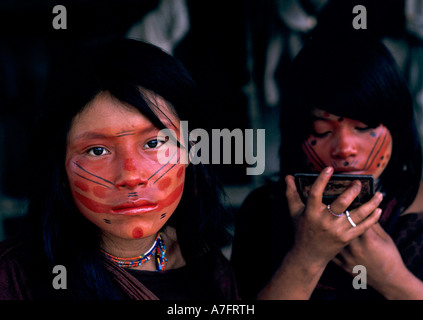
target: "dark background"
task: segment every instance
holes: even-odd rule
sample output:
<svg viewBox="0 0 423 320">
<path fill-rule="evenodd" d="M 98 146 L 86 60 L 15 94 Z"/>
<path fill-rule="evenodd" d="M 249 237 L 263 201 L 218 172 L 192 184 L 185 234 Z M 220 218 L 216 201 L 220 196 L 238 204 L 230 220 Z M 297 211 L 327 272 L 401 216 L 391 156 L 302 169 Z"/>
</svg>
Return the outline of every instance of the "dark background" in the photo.
<svg viewBox="0 0 423 320">
<path fill-rule="evenodd" d="M 235 211 L 249 192 L 269 179 L 276 179 L 279 166 L 278 152 L 279 140 L 278 122 L 280 105 L 284 102 L 278 90 L 278 79 L 300 48 L 305 38 L 318 22 L 326 24 L 329 31 L 352 29 L 352 9 L 355 4 L 364 4 L 368 12 L 368 29 L 355 32 L 377 32 L 392 51 L 409 83 L 414 97 L 416 114 L 421 128 L 422 72 L 423 58 L 421 37 L 423 33 L 423 1 L 395 0 L 384 1 L 272 0 L 187 0 L 181 2 L 187 15 L 186 20 L 177 12 L 162 19 L 164 36 L 170 38 L 179 21 L 185 22 L 186 30 L 172 46 L 171 54 L 181 60 L 196 80 L 204 98 L 198 111 L 199 121 L 205 129 L 266 128 L 266 170 L 262 176 L 246 176 L 244 165 L 215 165 L 214 169 L 220 177 L 228 194 L 228 203 Z M 129 37 L 141 29 L 145 39 L 155 43 L 154 34 L 148 34 L 148 29 L 143 27 L 147 17 L 174 0 L 151 0 L 145 1 L 123 0 L 96 1 L 92 0 L 55 1 L 30 0 L 0 1 L 0 240 L 16 233 L 26 209 L 27 149 L 31 126 L 40 104 L 50 75 L 53 71 L 60 72 L 60 63 L 68 56 L 88 43 L 116 37 Z M 55 30 L 51 24 L 55 16 L 52 12 L 54 5 L 65 5 L 67 12 L 67 30 Z M 323 15 L 328 6 L 333 8 Z"/>
</svg>

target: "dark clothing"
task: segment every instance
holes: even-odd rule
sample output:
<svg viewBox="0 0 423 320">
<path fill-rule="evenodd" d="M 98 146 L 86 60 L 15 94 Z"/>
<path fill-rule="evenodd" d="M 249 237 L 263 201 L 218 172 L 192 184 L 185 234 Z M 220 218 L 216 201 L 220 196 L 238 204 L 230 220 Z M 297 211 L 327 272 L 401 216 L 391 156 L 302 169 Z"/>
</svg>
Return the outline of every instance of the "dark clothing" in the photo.
<svg viewBox="0 0 423 320">
<path fill-rule="evenodd" d="M 256 297 L 260 291 L 271 279 L 294 242 L 294 228 L 289 213 L 285 193 L 285 187 L 280 183 L 271 183 L 265 186 L 255 190 L 249 195 L 238 212 L 232 254 L 232 262 L 238 283 L 240 298 L 249 299 Z M 423 219 L 423 214 L 407 214 L 399 217 L 390 235 L 396 244 L 405 264 L 412 273 L 423 280 Z M 381 295 L 369 286 L 365 289 L 354 290 L 352 283 L 353 278 L 341 268 L 330 261 L 312 295 L 311 299 L 384 299 Z M 261 257 L 260 262 L 255 262 L 256 257 Z"/>
<path fill-rule="evenodd" d="M 211 250 L 197 260 L 181 268 L 155 272 L 124 269 L 106 259 L 104 261 L 106 268 L 111 274 L 120 291 L 121 296 L 125 299 L 145 300 L 168 299 L 176 299 L 180 300 L 189 299 L 238 299 L 237 289 L 232 269 L 226 258 L 218 251 Z M 0 244 L 0 300 L 31 300 L 40 298 L 40 285 L 38 281 L 41 275 L 34 271 L 34 258 L 26 243 L 5 241 Z M 66 289 L 56 290 L 50 288 L 50 292 L 57 293 L 57 299 L 66 298 Z M 42 275 L 47 279 L 51 279 L 47 285 L 52 286 L 54 275 L 51 269 L 49 274 Z"/>
<path fill-rule="evenodd" d="M 211 300 L 220 299 L 224 300 L 228 299 L 233 300 L 238 299 L 237 290 L 235 283 L 235 278 L 229 262 L 220 252 L 213 254 L 210 253 L 202 257 L 195 263 L 188 264 L 183 267 L 176 269 L 166 270 L 158 272 L 152 271 L 132 270 L 128 269 L 129 273 L 151 290 L 159 299 L 168 300 Z"/>
</svg>

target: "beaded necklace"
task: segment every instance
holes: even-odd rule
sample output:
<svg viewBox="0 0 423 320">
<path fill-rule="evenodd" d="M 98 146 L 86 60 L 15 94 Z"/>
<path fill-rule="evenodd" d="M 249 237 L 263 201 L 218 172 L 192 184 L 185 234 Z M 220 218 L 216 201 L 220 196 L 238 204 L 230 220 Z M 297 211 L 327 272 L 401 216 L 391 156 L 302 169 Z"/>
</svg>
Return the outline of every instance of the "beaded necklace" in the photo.
<svg viewBox="0 0 423 320">
<path fill-rule="evenodd" d="M 147 252 L 140 256 L 129 258 L 121 258 L 110 254 L 100 249 L 101 252 L 110 260 L 118 264 L 119 267 L 128 268 L 132 268 L 140 266 L 150 260 L 154 254 L 156 258 L 156 263 L 157 271 L 165 270 L 167 261 L 167 258 L 165 257 L 166 249 L 161 232 L 160 231 L 157 235 L 155 240 L 152 246 Z"/>
</svg>

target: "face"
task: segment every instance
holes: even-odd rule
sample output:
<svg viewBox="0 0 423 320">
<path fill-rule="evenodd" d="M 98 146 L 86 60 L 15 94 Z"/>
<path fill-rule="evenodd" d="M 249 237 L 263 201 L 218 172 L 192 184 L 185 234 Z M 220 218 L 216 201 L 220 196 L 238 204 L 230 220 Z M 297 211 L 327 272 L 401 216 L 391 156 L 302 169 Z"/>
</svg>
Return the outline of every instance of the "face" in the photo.
<svg viewBox="0 0 423 320">
<path fill-rule="evenodd" d="M 125 239 L 134 239 L 146 237 L 156 234 L 174 212 L 181 198 L 184 186 L 185 168 L 180 162 L 173 164 L 169 162 L 161 164 L 159 160 L 159 150 L 169 144 L 158 136 L 159 129 L 135 108 L 122 105 L 119 101 L 107 93 L 101 93 L 75 117 L 68 135 L 66 159 L 65 165 L 70 187 L 75 203 L 82 214 L 104 232 Z M 160 120 L 175 132 L 179 141 L 179 121 L 162 98 L 157 97 L 155 102 L 160 109 Z M 179 147 L 169 148 L 179 158 Z"/>
<path fill-rule="evenodd" d="M 313 112 L 313 133 L 303 142 L 303 149 L 308 164 L 313 171 L 320 172 L 325 166 L 332 166 L 337 174 L 350 174 L 373 175 L 374 179 L 378 179 L 387 165 L 392 153 L 392 137 L 389 130 L 382 124 L 375 128 L 372 128 L 361 122 L 353 119 L 345 118 L 334 115 L 316 108 Z"/>
</svg>

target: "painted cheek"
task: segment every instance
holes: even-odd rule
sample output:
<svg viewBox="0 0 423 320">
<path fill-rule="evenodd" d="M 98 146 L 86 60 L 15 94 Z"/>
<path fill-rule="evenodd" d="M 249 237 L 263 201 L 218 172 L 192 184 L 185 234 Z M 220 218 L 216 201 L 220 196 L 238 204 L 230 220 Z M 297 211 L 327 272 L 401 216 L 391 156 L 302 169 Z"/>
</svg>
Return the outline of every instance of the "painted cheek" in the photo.
<svg viewBox="0 0 423 320">
<path fill-rule="evenodd" d="M 94 195 L 98 197 L 99 198 L 106 198 L 107 189 L 101 186 L 95 186 L 97 187 L 93 187 L 93 191 Z"/>
<path fill-rule="evenodd" d="M 389 146 L 384 147 L 386 148 L 381 149 L 381 151 L 377 154 L 375 164 L 372 166 L 374 167 L 369 169 L 371 170 L 375 170 L 373 171 L 382 170 L 382 172 L 387 165 L 389 161 L 390 157 L 390 150 Z"/>
<path fill-rule="evenodd" d="M 158 188 L 161 192 L 162 191 L 168 188 L 170 185 L 172 181 L 173 180 L 169 177 L 167 177 L 163 179 L 158 183 Z"/>
<path fill-rule="evenodd" d="M 392 146 L 392 138 L 389 131 L 385 128 L 383 128 L 378 132 L 373 130 L 370 134 L 373 140 L 376 139 L 375 143 L 371 146 L 371 150 L 367 159 L 367 166 L 366 166 L 369 171 L 376 170 L 382 166 L 382 163 L 387 163 L 387 158 L 389 159 Z"/>
<path fill-rule="evenodd" d="M 180 167 L 177 172 L 177 178 L 181 178 L 181 177 L 184 172 L 184 168 L 182 167 Z"/>
<path fill-rule="evenodd" d="M 85 192 L 87 192 L 89 189 L 88 185 L 81 181 L 77 180 L 74 183 L 75 187 L 76 187 L 81 190 Z"/>
<path fill-rule="evenodd" d="M 184 186 L 184 183 L 182 183 L 169 194 L 164 200 L 159 203 L 158 208 L 159 211 L 164 209 L 165 208 L 170 206 L 176 202 L 180 197 L 182 194 Z"/>
<path fill-rule="evenodd" d="M 314 136 L 312 136 L 304 142 L 302 147 L 305 157 L 307 164 L 311 170 L 315 171 L 319 171 L 321 170 L 326 166 L 324 161 L 323 160 L 320 155 L 321 151 L 320 149 L 321 149 L 318 142 Z"/>
<path fill-rule="evenodd" d="M 111 206 L 103 204 L 100 203 L 89 198 L 84 196 L 77 192 L 73 192 L 74 198 L 79 201 L 82 205 L 91 211 L 95 212 L 96 213 L 106 213 L 111 211 Z"/>
</svg>

